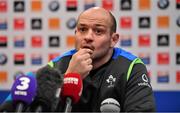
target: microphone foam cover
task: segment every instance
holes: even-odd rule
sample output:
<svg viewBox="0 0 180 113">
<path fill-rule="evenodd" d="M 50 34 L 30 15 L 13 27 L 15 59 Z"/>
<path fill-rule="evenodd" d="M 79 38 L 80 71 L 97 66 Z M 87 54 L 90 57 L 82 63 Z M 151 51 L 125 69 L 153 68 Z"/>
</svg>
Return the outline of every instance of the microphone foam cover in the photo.
<svg viewBox="0 0 180 113">
<path fill-rule="evenodd" d="M 33 105 L 43 105 L 43 108 L 45 108 L 45 111 L 50 111 L 48 110 L 52 109 L 53 105 L 56 100 L 56 93 L 57 89 L 61 88 L 63 83 L 63 77 L 60 75 L 62 75 L 61 71 L 56 68 L 53 68 L 49 66 L 46 66 L 41 68 L 36 72 L 37 84 L 37 95 L 33 103 Z"/>
<path fill-rule="evenodd" d="M 118 101 L 112 98 L 108 98 L 104 100 L 101 104 L 100 111 L 103 112 L 120 112 L 120 105 Z"/>
<path fill-rule="evenodd" d="M 82 85 L 82 80 L 80 75 L 76 73 L 69 73 L 65 75 L 64 78 L 64 83 L 62 87 L 62 89 L 61 96 L 64 101 L 66 97 L 70 97 L 71 98 L 73 103 L 77 103 L 79 100 L 82 93 L 83 83 Z"/>
<path fill-rule="evenodd" d="M 21 101 L 25 103 L 26 104 L 30 104 L 33 100 L 36 94 L 37 84 L 37 82 L 35 76 L 30 75 L 32 76 L 20 75 L 22 76 L 18 76 L 15 81 L 11 89 L 11 92 L 13 101 Z"/>
</svg>

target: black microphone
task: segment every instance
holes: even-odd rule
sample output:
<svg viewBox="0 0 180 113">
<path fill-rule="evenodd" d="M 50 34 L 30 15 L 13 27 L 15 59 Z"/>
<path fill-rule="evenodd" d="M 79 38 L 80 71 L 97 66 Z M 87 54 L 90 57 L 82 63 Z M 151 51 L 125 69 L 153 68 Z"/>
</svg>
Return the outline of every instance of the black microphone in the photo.
<svg viewBox="0 0 180 113">
<path fill-rule="evenodd" d="M 113 98 L 109 98 L 105 99 L 104 101 L 102 101 L 101 105 L 100 110 L 102 113 L 113 112 L 119 113 L 120 111 L 120 105 L 118 101 Z"/>
<path fill-rule="evenodd" d="M 50 67 L 51 66 L 45 66 L 37 71 L 36 75 L 37 79 L 37 96 L 36 96 L 34 101 L 31 105 L 29 109 L 29 111 L 36 112 L 46 112 L 55 111 L 57 107 L 59 100 L 59 94 L 61 90 L 61 85 L 62 87 L 63 81 L 62 74 L 58 69 Z"/>
<path fill-rule="evenodd" d="M 26 110 L 24 109 L 30 104 L 31 104 L 34 99 L 35 95 L 36 95 L 37 83 L 35 76 L 33 73 L 29 73 L 29 75 L 28 76 L 24 75 L 22 75 L 18 76 L 13 85 L 11 89 L 11 93 L 13 102 L 13 104 L 15 107 L 15 112 L 20 113 Z"/>
</svg>

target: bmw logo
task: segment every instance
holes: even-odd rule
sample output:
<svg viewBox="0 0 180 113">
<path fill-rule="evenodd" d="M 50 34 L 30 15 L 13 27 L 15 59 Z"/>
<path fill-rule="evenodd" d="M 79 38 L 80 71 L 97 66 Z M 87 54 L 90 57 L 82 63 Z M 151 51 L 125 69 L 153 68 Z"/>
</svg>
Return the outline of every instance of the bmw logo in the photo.
<svg viewBox="0 0 180 113">
<path fill-rule="evenodd" d="M 7 56 L 4 54 L 0 54 L 0 65 L 3 65 L 7 63 Z"/>
<path fill-rule="evenodd" d="M 159 0 L 158 3 L 158 7 L 161 9 L 166 9 L 169 5 L 169 0 Z"/>
<path fill-rule="evenodd" d="M 76 26 L 76 19 L 74 18 L 70 18 L 67 22 L 66 24 L 69 29 L 74 29 Z"/>
<path fill-rule="evenodd" d="M 53 1 L 49 3 L 49 9 L 54 12 L 55 11 L 57 11 L 59 9 L 60 5 L 58 1 Z"/>
</svg>

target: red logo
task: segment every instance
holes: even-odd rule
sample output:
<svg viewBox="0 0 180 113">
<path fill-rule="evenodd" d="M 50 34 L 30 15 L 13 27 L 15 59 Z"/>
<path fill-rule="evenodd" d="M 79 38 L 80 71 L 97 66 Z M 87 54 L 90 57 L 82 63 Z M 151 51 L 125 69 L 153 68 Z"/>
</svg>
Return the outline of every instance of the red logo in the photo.
<svg viewBox="0 0 180 113">
<path fill-rule="evenodd" d="M 176 71 L 176 82 L 179 83 L 180 83 L 180 70 L 178 71 Z"/>
<path fill-rule="evenodd" d="M 121 17 L 120 20 L 120 27 L 126 29 L 130 29 L 132 26 L 132 18 L 130 17 Z"/>
<path fill-rule="evenodd" d="M 24 60 L 25 55 L 21 53 L 18 53 L 14 55 L 15 60 L 19 61 Z"/>
<path fill-rule="evenodd" d="M 107 10 L 113 10 L 113 0 L 102 0 L 102 4 L 103 8 L 105 8 Z"/>
<path fill-rule="evenodd" d="M 180 9 L 180 0 L 176 0 L 176 8 L 179 9 Z"/>
<path fill-rule="evenodd" d="M 19 65 L 24 65 L 25 61 L 25 55 L 22 53 L 16 53 L 14 56 L 14 64 Z"/>
<path fill-rule="evenodd" d="M 5 0 L 1 0 L 0 3 L 0 12 L 6 12 L 7 10 L 7 1 Z"/>
<path fill-rule="evenodd" d="M 176 0 L 176 3 L 179 4 L 180 4 L 180 0 Z"/>
<path fill-rule="evenodd" d="M 24 18 L 15 18 L 14 21 L 14 29 L 18 30 L 22 30 L 26 27 L 25 26 Z"/>
<path fill-rule="evenodd" d="M 77 0 L 67 0 L 67 7 L 76 7 L 77 5 Z"/>
<path fill-rule="evenodd" d="M 31 42 L 31 46 L 34 47 L 42 47 L 42 37 L 40 36 L 32 36 Z"/>
<path fill-rule="evenodd" d="M 148 35 L 144 34 L 146 35 L 139 35 L 139 41 L 138 39 L 139 46 L 150 46 L 150 35 L 146 34 Z"/>
<path fill-rule="evenodd" d="M 0 46 L 3 45 L 7 45 L 7 37 L 5 36 L 0 36 Z"/>
<path fill-rule="evenodd" d="M 169 54 L 170 53 L 165 52 L 163 53 L 158 53 L 157 56 L 157 63 L 161 65 L 168 65 L 170 61 Z"/>
<path fill-rule="evenodd" d="M 76 10 L 77 8 L 77 0 L 67 0 L 66 3 L 67 10 Z"/>
<path fill-rule="evenodd" d="M 7 37 L 5 36 L 0 36 L 0 42 L 7 42 Z"/>
</svg>

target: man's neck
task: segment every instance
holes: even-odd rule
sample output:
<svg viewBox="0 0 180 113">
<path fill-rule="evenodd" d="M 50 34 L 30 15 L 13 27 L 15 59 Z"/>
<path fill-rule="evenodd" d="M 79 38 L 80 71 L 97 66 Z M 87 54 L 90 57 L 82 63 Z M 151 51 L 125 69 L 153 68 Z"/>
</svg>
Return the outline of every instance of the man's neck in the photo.
<svg viewBox="0 0 180 113">
<path fill-rule="evenodd" d="M 102 58 L 94 60 L 93 63 L 93 70 L 98 68 L 109 61 L 111 58 L 113 53 L 113 49 L 109 50 L 106 56 Z"/>
</svg>

